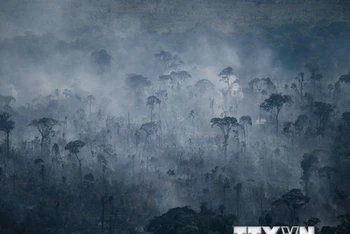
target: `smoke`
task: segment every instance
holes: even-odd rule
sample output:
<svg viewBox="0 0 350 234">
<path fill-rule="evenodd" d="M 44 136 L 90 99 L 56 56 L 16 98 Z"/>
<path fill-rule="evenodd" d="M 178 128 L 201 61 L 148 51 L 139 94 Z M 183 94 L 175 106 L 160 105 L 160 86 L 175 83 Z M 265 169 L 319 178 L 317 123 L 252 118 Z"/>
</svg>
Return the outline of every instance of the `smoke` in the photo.
<svg viewBox="0 0 350 234">
<path fill-rule="evenodd" d="M 290 175 L 286 168 L 292 167 L 296 175 L 300 172 L 297 158 L 290 160 L 291 154 L 285 144 L 280 144 L 265 125 L 269 118 L 258 106 L 267 96 L 250 93 L 255 97 L 242 95 L 249 87 L 249 82 L 255 78 L 270 78 L 277 85 L 276 92 L 292 93 L 286 88 L 300 71 L 305 70 L 303 56 L 306 52 L 298 47 L 300 41 L 294 41 L 279 26 L 287 21 L 283 12 L 276 14 L 282 18 L 273 20 L 268 14 L 269 10 L 276 12 L 278 7 L 263 3 L 259 5 L 250 1 L 246 3 L 235 1 L 181 1 L 177 4 L 170 4 L 166 1 L 99 1 L 18 1 L 2 0 L 0 14 L 0 94 L 13 96 L 17 102 L 10 104 L 18 111 L 16 131 L 20 137 L 19 142 L 25 138 L 32 139 L 36 133 L 25 129 L 31 119 L 47 116 L 58 119 L 63 127 L 66 115 L 70 121 L 65 128 L 67 140 L 78 139 L 82 136 L 91 142 L 90 148 L 82 150 L 82 154 L 94 156 L 85 162 L 88 168 L 98 161 L 93 152 L 102 151 L 101 142 L 111 147 L 115 147 L 118 154 L 110 164 L 112 172 L 131 167 L 129 155 L 134 154 L 138 163 L 144 163 L 145 157 L 159 156 L 155 164 L 162 172 L 170 168 L 181 170 L 181 166 L 177 165 L 174 158 L 198 165 L 203 158 L 210 163 L 198 173 L 210 172 L 222 159 L 218 156 L 223 140 L 219 129 L 211 128 L 210 119 L 219 116 L 228 111 L 238 119 L 244 115 L 252 116 L 255 129 L 246 131 L 253 140 L 236 141 L 230 136 L 229 151 L 240 149 L 244 142 L 252 149 L 245 160 L 234 154 L 228 164 L 237 166 L 240 161 L 244 162 L 239 169 L 252 174 L 248 175 L 257 180 L 265 180 L 260 175 L 282 174 L 273 183 L 284 183 L 283 189 L 299 185 L 299 177 Z M 163 97 L 161 105 L 155 108 L 153 113 L 162 126 L 162 141 L 169 143 L 164 153 L 158 151 L 159 139 L 148 139 L 141 143 L 141 147 L 133 149 L 130 145 L 137 145 L 136 133 L 143 124 L 150 121 L 150 107 L 146 105 L 146 97 L 156 95 L 166 87 L 169 93 L 167 98 Z M 181 87 L 162 83 L 158 76 L 170 74 L 172 70 L 166 69 L 154 55 L 161 51 L 168 51 L 180 58 L 183 63 L 177 70 L 186 70 L 192 75 Z M 323 48 L 337 48 L 334 41 L 328 41 L 323 44 L 310 45 L 325 64 L 331 60 L 333 70 L 325 74 L 331 77 L 341 71 L 346 71 L 348 63 L 343 50 L 335 49 L 331 58 L 321 53 Z M 184 196 L 175 184 L 181 182 L 166 178 L 166 183 L 157 186 L 169 192 L 158 208 L 163 211 L 173 206 L 192 205 L 199 201 Z M 225 106 L 225 92 L 227 86 L 218 75 L 225 67 L 232 67 L 234 71 L 233 79 L 238 81 L 232 89 L 233 111 Z M 152 86 L 132 90 L 125 81 L 132 74 L 140 74 L 152 82 Z M 121 130 L 132 129 L 135 133 L 125 138 L 111 134 L 105 129 L 108 117 L 113 119 Z M 204 92 L 194 88 L 197 82 L 203 79 L 209 80 L 215 87 Z M 297 118 L 292 104 L 287 113 L 282 110 L 281 119 L 293 121 Z M 283 190 L 279 187 L 267 192 L 275 196 Z M 235 172 L 235 183 L 247 179 Z M 97 136 L 95 142 L 87 137 L 92 132 Z M 197 191 L 206 190 L 203 186 L 197 184 Z M 96 126 L 90 127 L 91 119 L 96 120 Z M 78 129 L 89 129 L 90 133 L 79 132 Z M 294 20 L 299 15 L 294 12 L 290 17 Z M 347 40 L 339 37 L 342 47 Z M 265 27 L 258 22 L 262 19 L 266 20 Z M 299 151 L 300 157 L 309 146 Z M 289 51 L 290 47 L 295 48 L 297 52 Z M 93 95 L 94 99 L 88 100 L 88 95 Z M 201 148 L 206 151 L 202 154 L 198 153 Z M 269 167 L 272 162 L 276 163 L 274 168 Z M 334 5 L 329 12 L 340 6 Z M 278 167 L 286 169 L 281 172 Z M 135 96 L 142 97 L 139 101 Z"/>
</svg>

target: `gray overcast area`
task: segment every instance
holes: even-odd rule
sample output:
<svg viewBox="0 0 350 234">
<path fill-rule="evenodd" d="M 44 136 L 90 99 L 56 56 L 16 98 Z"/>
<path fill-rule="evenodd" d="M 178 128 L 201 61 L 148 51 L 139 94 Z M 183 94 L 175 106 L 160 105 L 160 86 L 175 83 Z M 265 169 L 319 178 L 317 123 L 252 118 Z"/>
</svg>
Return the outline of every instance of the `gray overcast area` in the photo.
<svg viewBox="0 0 350 234">
<path fill-rule="evenodd" d="M 350 145 L 350 59 L 350 2 L 346 0 L 178 0 L 171 1 L 158 0 L 0 0 L 0 234 L 20 233 L 183 234 L 232 234 L 232 225 L 300 225 L 317 226 L 317 234 L 348 234 L 350 229 Z"/>
</svg>

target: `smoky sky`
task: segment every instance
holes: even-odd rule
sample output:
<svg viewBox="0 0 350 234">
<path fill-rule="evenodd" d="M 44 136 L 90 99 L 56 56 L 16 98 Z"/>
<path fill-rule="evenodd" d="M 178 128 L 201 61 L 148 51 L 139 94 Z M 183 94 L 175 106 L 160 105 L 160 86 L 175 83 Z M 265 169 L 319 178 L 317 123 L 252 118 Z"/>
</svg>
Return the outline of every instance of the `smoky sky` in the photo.
<svg viewBox="0 0 350 234">
<path fill-rule="evenodd" d="M 194 74 L 192 84 L 200 79 L 206 78 L 217 84 L 217 72 L 224 66 L 234 66 L 240 79 L 250 79 L 257 76 L 287 78 L 297 72 L 293 69 L 302 65 L 295 60 L 295 54 L 306 53 L 327 49 L 303 47 L 291 55 L 282 46 L 275 48 L 271 46 L 271 40 L 281 40 L 281 44 L 285 43 L 286 38 L 276 39 L 265 27 L 275 27 L 286 24 L 302 22 L 349 22 L 349 8 L 346 1 L 312 1 L 305 3 L 294 1 L 166 1 L 114 1 L 110 0 L 98 1 L 16 1 L 1 0 L 0 13 L 0 83 L 1 94 L 15 96 L 17 106 L 40 95 L 47 95 L 57 88 L 63 89 L 72 88 L 77 92 L 101 95 L 109 94 L 123 88 L 126 74 L 141 74 L 155 81 L 161 71 L 153 55 L 161 50 L 166 50 L 178 54 L 185 63 L 184 68 Z M 337 72 L 346 72 L 347 61 L 342 58 L 347 41 L 340 37 L 331 45 L 326 39 L 321 46 L 332 49 L 335 61 L 339 59 Z M 111 57 L 111 64 L 102 75 L 97 73 L 91 57 L 92 52 L 105 49 Z M 302 43 L 303 38 L 297 38 Z"/>
<path fill-rule="evenodd" d="M 308 151 L 314 150 L 315 145 L 309 144 L 297 151 L 297 156 L 284 145 L 278 148 L 275 137 L 264 124 L 268 116 L 259 106 L 264 99 L 264 95 L 255 95 L 249 88 L 249 82 L 258 77 L 275 84 L 274 92 L 294 93 L 290 85 L 301 71 L 309 75 L 306 64 L 313 64 L 323 76 L 316 100 L 328 102 L 326 86 L 336 83 L 340 75 L 349 73 L 350 29 L 350 5 L 348 1 L 334 0 L 311 1 L 293 0 L 177 0 L 172 1 L 158 0 L 0 0 L 0 95 L 12 95 L 17 101 L 11 105 L 16 126 L 11 143 L 15 145 L 39 135 L 36 129 L 27 127 L 33 119 L 45 117 L 56 118 L 63 123 L 66 119 L 66 125 L 57 126 L 57 132 L 66 131 L 66 140 L 86 140 L 89 147 L 85 147 L 81 154 L 88 155 L 91 146 L 97 153 L 105 148 L 96 145 L 110 142 L 114 153 L 118 153 L 118 162 L 111 160 L 109 166 L 114 172 L 120 170 L 125 177 L 124 171 L 130 161 L 128 156 L 138 154 L 140 159 L 150 153 L 160 158 L 160 164 L 164 164 L 164 172 L 177 167 L 175 158 L 195 154 L 197 145 L 209 162 L 204 171 L 210 172 L 219 160 L 211 159 L 219 150 L 222 140 L 219 130 L 211 127 L 210 118 L 224 116 L 222 111 L 227 111 L 224 92 L 227 86 L 218 75 L 224 68 L 233 67 L 235 80 L 240 82 L 234 87 L 233 112 L 237 118 L 246 115 L 252 116 L 253 126 L 247 148 L 256 143 L 247 159 L 246 168 L 240 168 L 242 178 L 249 181 L 251 177 L 265 183 L 269 168 L 260 165 L 266 155 L 277 162 L 276 169 L 280 175 L 271 182 L 280 183 L 279 179 L 285 178 L 283 189 L 300 184 L 300 157 Z M 171 70 L 166 70 L 154 55 L 161 51 L 169 51 L 184 62 L 180 69 L 192 74 L 181 88 L 180 95 L 175 95 L 176 90 L 168 87 L 164 88 L 169 94 L 169 101 L 165 101 L 153 110 L 146 106 L 146 98 L 161 93 L 162 84 L 158 76 L 170 74 Z M 169 147 L 158 149 L 143 141 L 142 147 L 134 147 L 137 131 L 154 116 L 163 124 L 162 136 Z M 159 205 L 162 211 L 175 206 L 198 204 L 197 197 L 182 198 L 170 178 L 167 182 L 159 186 L 162 192 L 164 187 L 169 193 L 162 198 L 164 203 Z M 136 74 L 146 78 L 153 83 L 141 91 L 128 87 L 127 78 Z M 297 105 L 291 105 L 283 109 L 280 120 L 296 121 L 299 113 Z M 121 122 L 121 135 L 108 133 L 108 120 L 111 116 Z M 202 79 L 210 80 L 214 88 L 205 92 L 197 92 L 195 84 Z M 93 119 L 95 126 L 93 140 L 87 123 Z M 293 162 L 293 171 L 283 169 L 290 157 Z M 131 135 L 123 135 L 128 123 L 133 125 Z M 347 110 L 348 104 L 338 106 L 338 115 Z M 268 195 L 282 193 L 282 188 L 273 188 Z M 95 158 L 90 157 L 83 162 L 89 166 L 94 164 Z M 235 148 L 232 136 L 229 151 Z M 96 98 L 89 103 L 88 96 L 92 95 Z M 192 149 L 191 154 L 185 154 L 188 147 Z M 197 118 L 189 119 L 190 111 Z M 211 101 L 215 101 L 215 107 L 210 107 Z M 253 189 L 247 196 L 254 195 Z M 53 141 L 61 137 L 57 134 Z"/>
</svg>

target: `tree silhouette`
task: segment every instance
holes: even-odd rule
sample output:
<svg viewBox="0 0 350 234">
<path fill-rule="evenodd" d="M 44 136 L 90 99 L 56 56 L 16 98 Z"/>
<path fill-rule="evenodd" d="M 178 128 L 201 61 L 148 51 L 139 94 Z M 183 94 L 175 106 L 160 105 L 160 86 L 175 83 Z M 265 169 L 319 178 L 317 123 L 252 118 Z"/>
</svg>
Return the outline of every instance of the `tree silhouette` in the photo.
<svg viewBox="0 0 350 234">
<path fill-rule="evenodd" d="M 75 140 L 77 141 L 71 141 L 65 146 L 65 150 L 67 150 L 76 157 L 77 160 L 79 165 L 79 173 L 80 183 L 81 189 L 83 186 L 83 181 L 82 164 L 81 160 L 78 156 L 79 151 L 80 153 L 81 147 L 82 149 L 85 145 L 85 143 L 84 142 L 80 140 Z"/>
<path fill-rule="evenodd" d="M 132 89 L 139 90 L 143 89 L 143 88 L 151 85 L 152 84 L 151 81 L 149 81 L 147 77 L 137 74 L 131 74 L 127 76 L 127 81 L 126 81 L 128 86 Z"/>
<path fill-rule="evenodd" d="M 86 99 L 87 102 L 89 106 L 89 117 L 91 121 L 91 110 L 92 102 L 96 101 L 95 100 L 95 97 L 92 95 L 88 95 Z"/>
<path fill-rule="evenodd" d="M 231 129 L 238 126 L 238 124 L 237 119 L 234 117 L 226 117 L 222 118 L 212 118 L 210 122 L 212 123 L 211 127 L 217 126 L 222 132 L 222 133 L 224 137 L 224 144 L 223 142 L 224 150 L 224 158 L 226 161 L 227 153 L 227 149 L 229 136 Z"/>
<path fill-rule="evenodd" d="M 11 115 L 10 114 L 6 112 L 2 112 L 0 115 L 0 131 L 2 131 L 5 133 L 6 137 L 6 150 L 7 156 L 9 156 L 10 148 L 10 141 L 9 139 L 11 131 L 15 128 L 15 124 L 13 120 L 9 119 L 11 118 Z"/>
<path fill-rule="evenodd" d="M 147 99 L 146 106 L 149 106 L 150 108 L 151 113 L 150 114 L 150 119 L 152 123 L 153 117 L 153 111 L 156 105 L 159 105 L 159 114 L 160 112 L 160 108 L 161 100 L 155 96 L 149 96 Z"/>
<path fill-rule="evenodd" d="M 309 195 L 309 185 L 311 176 L 314 170 L 315 170 L 318 163 L 318 159 L 316 155 L 313 153 L 309 153 L 311 154 L 305 154 L 303 155 L 303 159 L 301 162 L 301 166 L 303 173 L 301 179 L 304 185 L 305 194 L 308 195 Z"/>
<path fill-rule="evenodd" d="M 198 81 L 195 84 L 195 86 L 199 91 L 201 93 L 212 90 L 216 87 L 214 85 L 210 80 L 206 79 L 202 79 Z"/>
<path fill-rule="evenodd" d="M 48 141 L 49 137 L 52 132 L 53 127 L 59 124 L 60 123 L 56 120 L 51 118 L 43 117 L 44 118 L 36 119 L 32 120 L 30 124 L 27 126 L 32 127 L 36 127 L 39 132 L 41 136 L 41 140 L 40 142 L 41 148 L 41 152 L 43 152 L 43 148 L 45 143 Z"/>
<path fill-rule="evenodd" d="M 309 70 L 311 74 L 310 78 L 309 78 L 312 83 L 313 87 L 313 94 L 314 98 L 316 94 L 316 83 L 321 81 L 320 80 L 323 78 L 323 75 L 319 73 L 318 74 L 318 69 L 313 67 L 310 67 Z"/>
<path fill-rule="evenodd" d="M 242 127 L 244 136 L 244 138 L 246 138 L 247 132 L 247 128 L 248 126 L 252 126 L 252 118 L 248 115 L 244 115 L 246 116 L 241 116 L 240 120 L 239 118 L 239 123 Z"/>
<path fill-rule="evenodd" d="M 300 189 L 293 189 L 288 192 L 289 193 L 283 194 L 281 198 L 273 202 L 273 205 L 277 207 L 281 205 L 286 205 L 288 208 L 290 212 L 290 225 L 294 225 L 296 220 L 297 220 L 297 213 L 299 209 L 307 204 L 310 200 L 310 198 L 306 196 L 302 193 Z"/>
<path fill-rule="evenodd" d="M 297 89 L 299 92 L 301 98 L 303 98 L 303 94 L 304 88 L 305 87 L 307 83 L 304 77 L 304 73 L 302 71 L 301 74 L 300 72 L 296 78 L 295 78 L 297 81 L 299 87 Z"/>
<path fill-rule="evenodd" d="M 272 82 L 271 78 L 267 77 L 268 78 L 255 78 L 248 83 L 249 87 L 252 92 L 256 92 L 261 94 L 264 95 L 268 93 L 272 93 L 276 91 L 276 85 Z"/>
<path fill-rule="evenodd" d="M 243 185 L 242 187 L 242 183 L 237 183 L 234 187 L 235 192 L 236 190 L 236 214 L 239 219 L 240 211 L 240 196 L 242 189 Z"/>
<path fill-rule="evenodd" d="M 183 83 L 188 79 L 192 77 L 191 74 L 186 71 L 179 71 L 177 72 L 173 71 L 170 73 L 171 79 L 171 81 L 175 86 L 178 93 L 181 88 Z"/>
<path fill-rule="evenodd" d="M 230 105 L 232 93 L 232 91 L 233 85 L 237 82 L 235 81 L 230 81 L 232 78 L 234 74 L 233 68 L 232 67 L 228 67 L 224 69 L 217 75 L 222 79 L 219 80 L 227 84 L 227 91 L 229 99 L 228 102 L 229 107 Z"/>
<path fill-rule="evenodd" d="M 294 129 L 296 130 L 296 135 L 297 133 L 299 137 L 304 133 L 308 125 L 308 119 L 307 115 L 300 114 L 302 115 L 299 115 L 293 124 Z"/>
<path fill-rule="evenodd" d="M 275 118 L 276 124 L 276 135 L 278 135 L 279 120 L 278 118 L 281 110 L 284 105 L 291 102 L 291 97 L 288 95 L 284 95 L 276 93 L 272 94 L 271 94 L 269 98 L 268 98 L 262 103 L 261 103 L 260 107 L 264 110 L 273 114 Z"/>
<path fill-rule="evenodd" d="M 110 65 L 112 57 L 112 56 L 108 54 L 106 50 L 102 49 L 103 50 L 100 50 L 92 52 L 91 56 L 93 60 L 93 61 L 98 67 L 98 72 L 99 74 L 103 74 L 105 71 L 106 67 Z"/>
<path fill-rule="evenodd" d="M 160 52 L 153 55 L 159 60 L 163 67 L 165 71 L 166 72 L 171 70 L 175 70 L 184 63 L 179 57 L 178 55 L 174 55 L 170 52 L 166 51 L 160 51 Z"/>
<path fill-rule="evenodd" d="M 232 225 L 236 222 L 236 217 L 233 215 L 219 214 L 215 214 L 214 212 L 207 208 L 205 202 L 201 204 L 201 211 L 198 213 L 191 209 L 187 206 L 183 207 L 179 207 L 173 208 L 169 210 L 164 214 L 160 216 L 157 216 L 150 220 L 145 230 L 154 234 L 209 234 L 213 233 L 228 234 L 232 234 Z"/>
<path fill-rule="evenodd" d="M 140 130 L 141 131 L 145 132 L 146 135 L 145 140 L 145 145 L 149 143 L 148 141 L 150 136 L 153 134 L 157 133 L 159 127 L 157 123 L 153 122 L 148 122 L 146 123 L 141 125 Z M 146 167 L 148 171 L 149 161 L 149 154 L 147 154 L 146 163 Z"/>
<path fill-rule="evenodd" d="M 143 92 L 145 87 L 151 86 L 152 82 L 146 77 L 138 74 L 129 74 L 131 75 L 127 75 L 126 83 L 129 89 L 134 95 L 134 104 L 139 103 L 137 102 L 141 99 L 142 100 L 140 96 L 142 96 Z"/>
<path fill-rule="evenodd" d="M 195 124 L 194 120 L 198 117 L 198 112 L 192 109 L 192 111 L 191 109 L 188 115 L 191 120 L 192 127 L 193 129 L 192 135 L 194 138 L 195 132 Z"/>
<path fill-rule="evenodd" d="M 316 126 L 317 132 L 323 136 L 327 125 L 329 121 L 331 114 L 334 110 L 335 108 L 336 107 L 332 104 L 321 102 L 314 102 L 313 105 L 313 112 L 316 117 Z"/>
</svg>

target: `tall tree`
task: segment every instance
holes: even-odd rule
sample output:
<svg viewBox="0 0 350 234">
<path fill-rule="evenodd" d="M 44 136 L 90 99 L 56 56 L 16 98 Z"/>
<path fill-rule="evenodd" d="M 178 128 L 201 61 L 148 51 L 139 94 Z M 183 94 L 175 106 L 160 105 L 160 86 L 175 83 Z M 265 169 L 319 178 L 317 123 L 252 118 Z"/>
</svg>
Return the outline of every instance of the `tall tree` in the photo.
<svg viewBox="0 0 350 234">
<path fill-rule="evenodd" d="M 149 96 L 147 99 L 146 106 L 149 106 L 150 108 L 151 113 L 150 114 L 150 119 L 152 123 L 153 120 L 153 112 L 156 105 L 159 105 L 159 114 L 160 112 L 160 108 L 161 100 L 155 96 Z"/>
<path fill-rule="evenodd" d="M 314 102 L 313 107 L 313 113 L 316 117 L 316 127 L 317 133 L 323 136 L 327 125 L 330 119 L 331 115 L 335 108 L 336 107 L 332 104 L 321 102 Z"/>
<path fill-rule="evenodd" d="M 309 78 L 310 82 L 311 81 L 313 88 L 313 94 L 314 98 L 316 94 L 316 86 L 317 82 L 321 82 L 320 81 L 323 77 L 323 75 L 319 73 L 319 68 L 316 67 L 310 64 L 305 65 L 311 74 Z"/>
<path fill-rule="evenodd" d="M 91 122 L 91 110 L 92 102 L 94 102 L 95 98 L 93 95 L 88 95 L 86 99 L 87 104 L 88 102 L 89 108 L 89 116 Z"/>
<path fill-rule="evenodd" d="M 36 119 L 32 120 L 30 124 L 27 126 L 32 127 L 36 127 L 39 132 L 41 136 L 40 147 L 41 145 L 41 152 L 43 152 L 43 148 L 45 144 L 49 139 L 50 135 L 52 132 L 53 127 L 59 124 L 60 123 L 56 120 L 51 118 L 43 117 L 44 118 Z"/>
<path fill-rule="evenodd" d="M 188 79 L 192 77 L 190 73 L 186 71 L 177 71 L 179 72 L 172 71 L 170 74 L 171 78 L 171 82 L 175 85 L 175 89 L 178 93 L 179 92 L 181 88 L 183 83 Z"/>
<path fill-rule="evenodd" d="M 106 68 L 110 65 L 112 57 L 106 50 L 102 49 L 103 50 L 100 50 L 92 52 L 91 56 L 93 60 L 93 62 L 97 65 L 98 69 L 98 73 L 102 75 L 105 71 Z"/>
<path fill-rule="evenodd" d="M 308 196 L 309 194 L 309 189 L 310 179 L 314 170 L 315 170 L 318 163 L 318 159 L 316 155 L 313 153 L 309 153 L 311 154 L 305 154 L 303 155 L 303 159 L 301 162 L 301 167 L 303 172 L 302 175 L 301 179 L 304 186 L 304 190 L 306 195 Z"/>
<path fill-rule="evenodd" d="M 143 96 L 145 87 L 151 86 L 152 82 L 146 77 L 138 74 L 129 74 L 131 75 L 127 75 L 126 84 L 130 91 L 133 93 L 134 97 L 134 104 L 137 104 L 144 99 L 141 97 Z"/>
<path fill-rule="evenodd" d="M 306 196 L 302 193 L 300 189 L 293 189 L 281 196 L 281 198 L 273 202 L 273 205 L 277 207 L 281 205 L 286 205 L 288 208 L 290 212 L 290 221 L 289 225 L 295 225 L 298 218 L 297 215 L 298 210 L 302 207 L 306 205 L 310 200 L 310 198 Z"/>
<path fill-rule="evenodd" d="M 229 135 L 231 131 L 233 128 L 238 126 L 238 123 L 236 118 L 234 117 L 226 117 L 222 118 L 212 118 L 210 122 L 212 123 L 212 127 L 217 126 L 221 131 L 223 135 L 224 139 L 223 148 L 224 146 L 224 159 L 226 160 L 227 155 L 227 151 Z"/>
<path fill-rule="evenodd" d="M 149 144 L 149 137 L 154 134 L 157 133 L 159 127 L 157 123 L 153 122 L 148 122 L 146 123 L 141 125 L 140 130 L 141 131 L 145 132 L 146 135 L 145 140 L 145 145 L 148 144 Z M 149 161 L 149 154 L 147 154 L 146 161 L 146 167 L 148 171 Z"/>
<path fill-rule="evenodd" d="M 279 115 L 282 108 L 286 103 L 290 103 L 291 101 L 291 97 L 288 95 L 284 95 L 276 93 L 272 94 L 271 94 L 269 98 L 268 98 L 262 103 L 261 103 L 260 107 L 264 110 L 273 114 L 275 119 L 276 125 L 276 135 L 278 135 L 279 119 Z"/>
<path fill-rule="evenodd" d="M 65 150 L 67 150 L 76 157 L 77 160 L 79 165 L 79 176 L 81 189 L 83 186 L 83 180 L 82 165 L 82 161 L 78 156 L 79 151 L 80 153 L 81 147 L 82 149 L 85 145 L 85 143 L 84 142 L 80 140 L 75 140 L 77 141 L 71 141 L 65 146 Z"/>
<path fill-rule="evenodd" d="M 231 81 L 234 75 L 234 71 L 232 67 L 228 67 L 224 69 L 217 75 L 222 79 L 219 80 L 227 84 L 228 101 L 227 103 L 230 107 L 230 105 L 232 94 L 232 90 L 233 86 L 237 81 L 235 80 Z"/>
<path fill-rule="evenodd" d="M 0 131 L 2 131 L 5 133 L 6 137 L 6 150 L 7 156 L 9 156 L 10 148 L 10 142 L 9 138 L 10 136 L 10 132 L 15 128 L 15 124 L 13 120 L 9 119 L 11 118 L 11 115 L 10 114 L 6 112 L 2 112 L 0 115 Z"/>
<path fill-rule="evenodd" d="M 247 128 L 248 126 L 252 126 L 252 118 L 248 115 L 243 115 L 245 116 L 241 116 L 240 120 L 239 118 L 239 123 L 242 127 L 244 136 L 244 138 L 246 138 L 247 132 Z"/>
<path fill-rule="evenodd" d="M 236 213 L 238 219 L 240 216 L 240 196 L 242 189 L 243 185 L 242 187 L 242 183 L 237 183 L 234 187 L 235 192 L 236 190 Z"/>
<path fill-rule="evenodd" d="M 301 98 L 303 97 L 303 94 L 304 88 L 307 83 L 304 77 L 304 73 L 302 71 L 301 74 L 300 72 L 296 78 L 295 78 L 297 81 L 299 87 L 298 88 L 299 93 Z"/>
<path fill-rule="evenodd" d="M 174 55 L 170 52 L 166 51 L 161 51 L 158 53 L 154 54 L 155 58 L 159 60 L 164 69 L 165 72 L 169 72 L 171 70 L 175 70 L 180 66 L 184 64 L 184 62 L 180 59 L 178 55 Z"/>
</svg>

